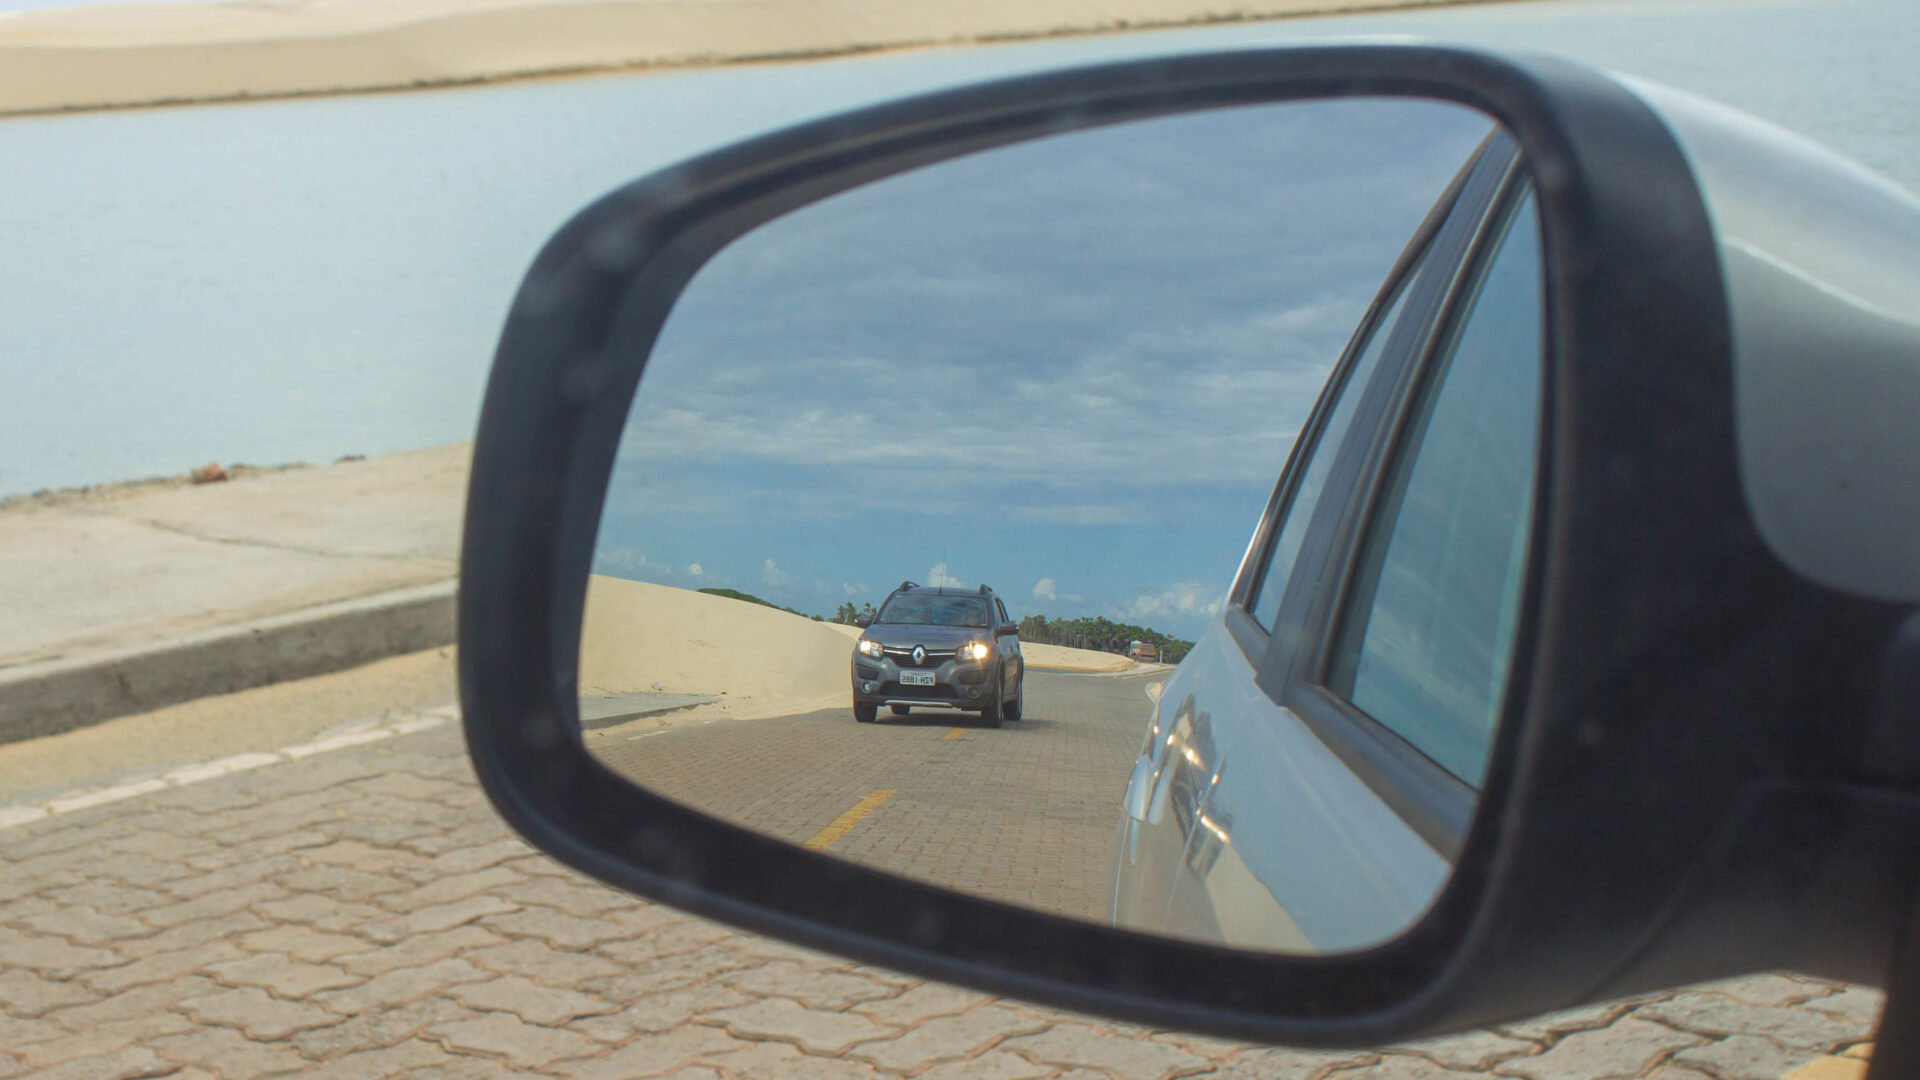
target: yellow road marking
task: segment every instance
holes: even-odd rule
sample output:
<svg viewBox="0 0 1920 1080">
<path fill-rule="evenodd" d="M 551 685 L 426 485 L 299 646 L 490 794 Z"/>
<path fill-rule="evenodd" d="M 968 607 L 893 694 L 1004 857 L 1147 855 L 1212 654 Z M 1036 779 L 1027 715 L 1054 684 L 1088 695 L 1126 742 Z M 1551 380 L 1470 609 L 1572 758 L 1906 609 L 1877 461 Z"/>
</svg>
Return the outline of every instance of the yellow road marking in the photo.
<svg viewBox="0 0 1920 1080">
<path fill-rule="evenodd" d="M 965 729 L 960 727 L 955 727 L 948 731 L 943 738 L 946 740 L 955 740 L 960 738 Z"/>
<path fill-rule="evenodd" d="M 1855 1057 L 1843 1057 L 1825 1056 L 1803 1065 L 1787 1073 L 1783 1080 L 1863 1080 L 1867 1073 L 1868 1061 Z"/>
<path fill-rule="evenodd" d="M 850 830 L 856 823 L 895 793 L 894 789 L 879 789 L 862 799 L 840 815 L 813 837 L 805 842 L 803 847 L 810 850 L 822 850 Z"/>
</svg>

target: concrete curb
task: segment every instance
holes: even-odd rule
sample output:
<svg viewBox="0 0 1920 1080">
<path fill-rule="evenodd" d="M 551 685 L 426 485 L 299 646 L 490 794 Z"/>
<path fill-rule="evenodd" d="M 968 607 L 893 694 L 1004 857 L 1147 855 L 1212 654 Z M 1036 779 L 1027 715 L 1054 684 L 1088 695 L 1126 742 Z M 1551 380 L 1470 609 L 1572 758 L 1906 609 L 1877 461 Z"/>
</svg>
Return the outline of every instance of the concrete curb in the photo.
<svg viewBox="0 0 1920 1080">
<path fill-rule="evenodd" d="M 644 717 L 693 708 L 721 700 L 720 695 L 676 693 L 629 693 L 623 694 L 582 698 L 580 703 L 581 727 L 588 731 L 606 729 Z"/>
<path fill-rule="evenodd" d="M 54 734 L 203 697 L 332 672 L 397 655 L 454 643 L 456 583 L 448 581 L 341 602 L 194 634 L 158 644 L 24 665 L 0 672 L 0 744 Z"/>
</svg>

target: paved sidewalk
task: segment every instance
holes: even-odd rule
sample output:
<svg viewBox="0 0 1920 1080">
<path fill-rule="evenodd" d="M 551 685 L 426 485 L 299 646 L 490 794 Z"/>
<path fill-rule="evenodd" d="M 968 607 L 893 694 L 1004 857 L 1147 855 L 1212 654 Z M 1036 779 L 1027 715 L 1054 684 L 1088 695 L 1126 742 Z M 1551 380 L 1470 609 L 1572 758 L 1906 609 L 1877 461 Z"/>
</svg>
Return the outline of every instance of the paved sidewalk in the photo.
<svg viewBox="0 0 1920 1080">
<path fill-rule="evenodd" d="M 11 499 L 0 515 L 0 579 L 9 601 L 0 611 L 0 666 L 171 640 L 185 633 L 448 580 L 455 574 L 470 446 L 463 444 L 320 466 L 250 471 L 229 482 L 198 485 L 160 483 L 121 485 L 34 499 Z"/>
<path fill-rule="evenodd" d="M 453 581 L 470 447 L 458 445 L 323 466 L 247 471 L 224 483 L 153 482 L 10 500 L 0 516 L 0 704 L 0 742 L 61 731 L 210 694 L 338 669 L 451 642 Z"/>
<path fill-rule="evenodd" d="M 1881 996 L 1864 989 L 1774 974 L 1593 1008 L 1500 1029 L 1369 1053 L 1321 1054 L 1260 1048 L 1095 1020 L 958 990 L 788 947 L 636 900 L 581 878 L 510 837 L 473 782 L 450 707 L 394 713 L 287 746 L 189 767 L 103 790 L 70 792 L 36 803 L 46 816 L 0 828 L 0 1078 L 379 1076 L 854 1080 L 858 1078 L 1144 1080 L 1187 1076 L 1271 1080 L 1495 1076 L 1545 1080 L 1753 1078 L 1771 1080 L 1868 1039 Z"/>
</svg>

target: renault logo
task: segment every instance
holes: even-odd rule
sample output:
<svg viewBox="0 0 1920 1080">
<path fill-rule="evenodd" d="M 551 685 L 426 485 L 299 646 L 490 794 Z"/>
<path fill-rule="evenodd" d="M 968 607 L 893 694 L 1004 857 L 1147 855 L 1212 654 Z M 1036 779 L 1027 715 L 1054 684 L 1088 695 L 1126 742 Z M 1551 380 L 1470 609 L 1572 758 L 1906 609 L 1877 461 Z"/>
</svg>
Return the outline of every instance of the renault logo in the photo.
<svg viewBox="0 0 1920 1080">
<path fill-rule="evenodd" d="M 926 657 L 926 652 L 923 646 L 916 645 L 911 655 L 914 663 L 917 666 L 923 665 Z"/>
</svg>

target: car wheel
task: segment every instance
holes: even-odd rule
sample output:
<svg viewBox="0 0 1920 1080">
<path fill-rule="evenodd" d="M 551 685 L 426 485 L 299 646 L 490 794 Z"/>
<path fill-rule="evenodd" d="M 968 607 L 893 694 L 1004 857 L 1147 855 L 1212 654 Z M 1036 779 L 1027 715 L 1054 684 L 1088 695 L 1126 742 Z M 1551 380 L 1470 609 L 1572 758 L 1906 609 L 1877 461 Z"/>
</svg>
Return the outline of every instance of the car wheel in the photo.
<svg viewBox="0 0 1920 1080">
<path fill-rule="evenodd" d="M 997 682 L 992 691 L 988 696 L 988 702 L 980 711 L 980 718 L 983 726 L 991 728 L 997 728 L 1001 726 L 1002 719 L 1001 696 L 1004 688 Z"/>
<path fill-rule="evenodd" d="M 877 706 L 873 704 L 856 702 L 853 706 L 854 717 L 858 723 L 874 723 L 877 716 Z"/>
<path fill-rule="evenodd" d="M 1004 718 L 1011 721 L 1018 721 L 1022 719 L 1024 710 L 1024 672 L 1016 685 L 1016 690 L 1013 700 L 1005 705 L 1002 710 Z"/>
<path fill-rule="evenodd" d="M 908 716 L 911 710 L 910 706 L 899 704 L 894 704 L 889 707 L 894 716 Z"/>
</svg>

